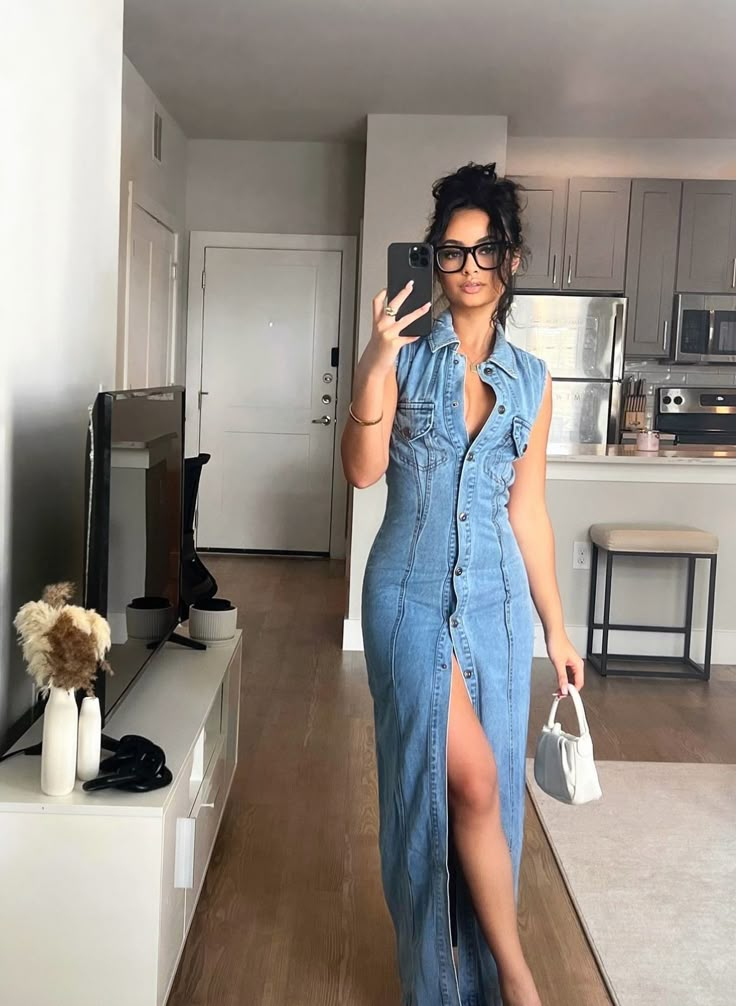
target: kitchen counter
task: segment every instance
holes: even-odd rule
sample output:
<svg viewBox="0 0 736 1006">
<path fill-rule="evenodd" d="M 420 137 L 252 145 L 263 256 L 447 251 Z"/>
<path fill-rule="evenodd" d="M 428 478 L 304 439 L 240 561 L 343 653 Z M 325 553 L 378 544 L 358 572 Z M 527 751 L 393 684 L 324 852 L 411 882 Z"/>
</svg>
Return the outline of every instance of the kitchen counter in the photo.
<svg viewBox="0 0 736 1006">
<path fill-rule="evenodd" d="M 656 452 L 641 452 L 634 445 L 617 446 L 574 444 L 569 446 L 551 446 L 548 451 L 547 464 L 548 479 L 570 481 L 605 481 L 629 483 L 645 482 L 719 484 L 736 485 L 736 446 L 711 447 L 698 445 L 662 448 Z"/>
<path fill-rule="evenodd" d="M 642 452 L 633 445 L 597 445 L 575 444 L 568 447 L 550 447 L 548 454 L 548 461 L 561 462 L 580 462 L 584 463 L 597 462 L 631 462 L 639 464 L 644 463 L 672 462 L 682 464 L 717 464 L 736 465 L 736 446 L 711 447 L 694 445 L 681 447 L 666 447 L 654 452 Z"/>
</svg>

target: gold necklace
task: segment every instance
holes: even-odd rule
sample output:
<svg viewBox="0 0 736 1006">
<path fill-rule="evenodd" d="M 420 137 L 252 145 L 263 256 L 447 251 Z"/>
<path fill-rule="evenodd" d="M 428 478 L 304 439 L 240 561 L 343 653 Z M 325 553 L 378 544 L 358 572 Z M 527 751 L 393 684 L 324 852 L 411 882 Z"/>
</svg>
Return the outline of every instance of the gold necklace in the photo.
<svg viewBox="0 0 736 1006">
<path fill-rule="evenodd" d="M 485 363 L 488 359 L 488 354 L 476 361 L 469 363 L 470 370 L 476 373 L 480 373 L 479 372 L 481 365 Z"/>
</svg>

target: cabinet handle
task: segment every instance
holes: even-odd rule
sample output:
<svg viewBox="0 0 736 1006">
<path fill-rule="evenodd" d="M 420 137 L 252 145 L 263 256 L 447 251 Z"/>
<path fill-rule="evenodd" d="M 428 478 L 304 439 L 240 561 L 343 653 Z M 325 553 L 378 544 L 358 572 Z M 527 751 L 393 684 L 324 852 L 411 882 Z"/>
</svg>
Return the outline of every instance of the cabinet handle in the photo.
<svg viewBox="0 0 736 1006">
<path fill-rule="evenodd" d="M 731 284 L 732 288 L 736 288 L 736 259 L 735 257 L 733 262 L 732 277 L 732 282 Z"/>
<path fill-rule="evenodd" d="M 668 322 L 666 318 L 663 323 L 663 350 L 667 351 L 668 347 Z"/>
<path fill-rule="evenodd" d="M 568 261 L 567 285 L 569 287 L 571 284 L 572 257 L 570 254 Z"/>
<path fill-rule="evenodd" d="M 196 819 L 186 818 L 177 818 L 176 823 L 175 845 L 174 888 L 179 889 L 193 889 L 195 838 Z"/>
<path fill-rule="evenodd" d="M 557 279 L 556 262 L 556 252 L 553 256 L 552 279 L 552 286 L 556 286 Z"/>
</svg>

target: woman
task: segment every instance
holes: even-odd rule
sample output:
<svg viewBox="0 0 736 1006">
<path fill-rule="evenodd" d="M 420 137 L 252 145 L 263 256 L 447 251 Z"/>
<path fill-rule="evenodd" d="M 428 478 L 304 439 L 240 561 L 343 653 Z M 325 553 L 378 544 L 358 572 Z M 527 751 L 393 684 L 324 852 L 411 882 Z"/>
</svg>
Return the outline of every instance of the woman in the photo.
<svg viewBox="0 0 736 1006">
<path fill-rule="evenodd" d="M 514 182 L 496 177 L 495 166 L 469 164 L 434 184 L 435 209 L 426 239 L 434 246 L 438 279 L 449 306 L 436 320 L 429 338 L 407 338 L 401 333 L 429 304 L 397 322 L 396 313 L 409 292 L 408 288 L 387 304 L 384 291 L 375 298 L 373 334 L 356 370 L 350 420 L 341 441 L 345 476 L 356 487 L 368 487 L 386 473 L 388 496 L 384 519 L 369 556 L 364 579 L 362 619 L 368 677 L 374 705 L 380 817 L 379 841 L 383 887 L 396 932 L 403 1006 L 537 1006 L 541 1001 L 520 945 L 516 913 L 525 803 L 525 762 L 533 649 L 532 598 L 540 616 L 560 695 L 567 694 L 568 670 L 578 688 L 583 686 L 583 664 L 567 638 L 554 568 L 554 543 L 544 497 L 546 447 L 551 416 L 551 383 L 543 361 L 509 344 L 502 328 L 512 302 L 513 276 L 523 252 L 518 192 Z M 457 927 L 457 970 L 452 953 L 452 920 Z M 450 906 L 450 870 L 455 881 L 456 901 Z M 448 853 L 450 833 L 459 864 Z"/>
</svg>

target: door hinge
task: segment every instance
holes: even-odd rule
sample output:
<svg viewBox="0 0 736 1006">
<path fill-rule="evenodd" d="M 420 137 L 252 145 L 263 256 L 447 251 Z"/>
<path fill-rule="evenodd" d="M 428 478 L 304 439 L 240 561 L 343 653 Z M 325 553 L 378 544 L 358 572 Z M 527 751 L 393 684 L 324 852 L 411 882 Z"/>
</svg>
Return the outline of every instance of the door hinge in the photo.
<svg viewBox="0 0 736 1006">
<path fill-rule="evenodd" d="M 201 285 L 203 290 L 205 289 L 206 281 L 206 274 L 204 268 L 202 271 L 201 281 Z"/>
<path fill-rule="evenodd" d="M 203 397 L 207 396 L 209 393 L 205 391 L 200 390 L 198 393 L 198 408 L 201 412 L 202 407 L 202 403 Z"/>
</svg>

